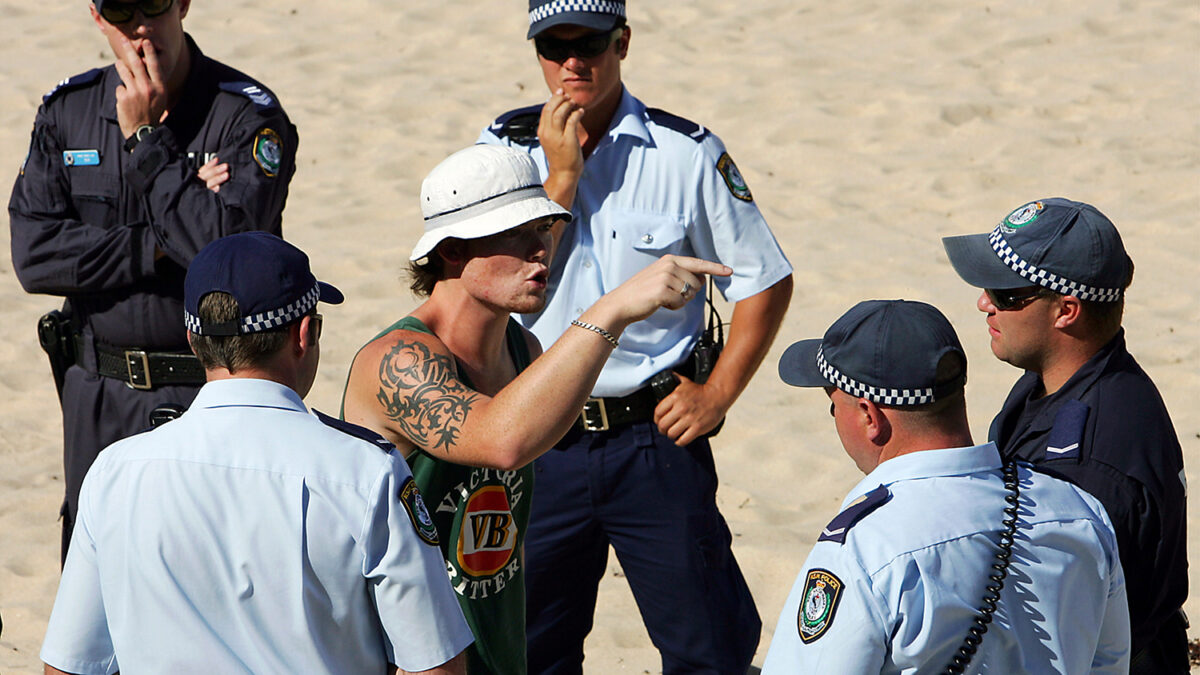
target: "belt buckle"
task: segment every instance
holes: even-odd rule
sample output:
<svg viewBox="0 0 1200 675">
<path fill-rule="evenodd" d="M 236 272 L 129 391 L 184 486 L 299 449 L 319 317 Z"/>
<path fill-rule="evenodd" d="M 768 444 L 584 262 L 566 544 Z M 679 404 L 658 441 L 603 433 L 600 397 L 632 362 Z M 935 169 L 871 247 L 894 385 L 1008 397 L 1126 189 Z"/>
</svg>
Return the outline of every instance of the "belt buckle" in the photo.
<svg viewBox="0 0 1200 675">
<path fill-rule="evenodd" d="M 125 350 L 124 355 L 127 368 L 128 378 L 126 383 L 130 388 L 140 390 L 148 390 L 152 388 L 148 355 L 144 350 Z M 140 373 L 136 372 L 140 367 Z"/>
<path fill-rule="evenodd" d="M 585 403 L 580 416 L 581 422 L 584 430 L 591 432 L 606 431 L 610 429 L 604 398 L 589 398 Z"/>
</svg>

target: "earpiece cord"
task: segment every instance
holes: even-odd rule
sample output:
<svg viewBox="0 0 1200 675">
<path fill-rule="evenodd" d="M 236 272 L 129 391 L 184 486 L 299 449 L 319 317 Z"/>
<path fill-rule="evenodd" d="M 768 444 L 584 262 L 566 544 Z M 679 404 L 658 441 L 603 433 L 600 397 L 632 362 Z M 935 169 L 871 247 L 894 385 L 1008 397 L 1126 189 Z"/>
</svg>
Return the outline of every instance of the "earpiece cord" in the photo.
<svg viewBox="0 0 1200 675">
<path fill-rule="evenodd" d="M 995 554 L 997 561 L 992 564 L 993 573 L 989 575 L 989 583 L 986 587 L 982 606 L 968 631 L 968 635 L 945 671 L 949 675 L 959 675 L 963 673 L 978 649 L 996 610 L 1008 571 L 1018 518 L 1019 488 L 1016 462 L 1012 460 L 1004 466 L 1004 483 L 1009 492 L 1005 499 L 1008 505 L 1004 510 L 1005 518 L 1002 522 L 1006 529 L 1001 533 L 999 545 L 1000 551 Z"/>
</svg>

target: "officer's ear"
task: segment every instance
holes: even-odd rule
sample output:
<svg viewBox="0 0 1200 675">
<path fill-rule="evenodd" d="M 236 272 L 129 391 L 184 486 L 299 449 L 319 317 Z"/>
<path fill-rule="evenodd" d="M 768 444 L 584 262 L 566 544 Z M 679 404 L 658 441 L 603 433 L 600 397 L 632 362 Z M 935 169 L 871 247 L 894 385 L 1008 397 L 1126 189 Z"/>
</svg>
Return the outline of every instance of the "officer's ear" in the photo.
<svg viewBox="0 0 1200 675">
<path fill-rule="evenodd" d="M 864 398 L 857 398 L 858 408 L 863 417 L 867 438 L 875 445 L 879 447 L 885 445 L 890 441 L 891 431 L 891 425 L 884 409 L 874 402 Z"/>
<path fill-rule="evenodd" d="M 179 16 L 181 20 L 186 17 L 189 9 L 191 0 L 177 0 L 179 7 Z"/>
<path fill-rule="evenodd" d="M 1055 302 L 1054 317 L 1054 327 L 1060 330 L 1069 331 L 1077 328 L 1081 325 L 1082 317 L 1082 303 L 1077 297 L 1069 295 L 1064 295 L 1052 298 Z"/>
</svg>

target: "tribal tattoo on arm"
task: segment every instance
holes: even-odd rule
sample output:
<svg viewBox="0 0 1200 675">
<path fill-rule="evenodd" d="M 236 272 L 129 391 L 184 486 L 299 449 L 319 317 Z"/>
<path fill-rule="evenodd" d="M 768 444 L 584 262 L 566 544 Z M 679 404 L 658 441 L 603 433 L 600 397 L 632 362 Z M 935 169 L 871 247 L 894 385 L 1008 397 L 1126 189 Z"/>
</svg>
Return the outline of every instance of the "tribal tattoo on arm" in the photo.
<svg viewBox="0 0 1200 675">
<path fill-rule="evenodd" d="M 433 353 L 425 344 L 400 340 L 381 361 L 379 373 L 380 388 L 377 397 L 384 409 L 386 416 L 398 424 L 401 432 L 417 445 L 425 449 L 444 447 L 449 450 L 456 444 L 466 415 L 480 395 L 466 387 L 456 376 L 454 364 L 449 357 Z"/>
</svg>

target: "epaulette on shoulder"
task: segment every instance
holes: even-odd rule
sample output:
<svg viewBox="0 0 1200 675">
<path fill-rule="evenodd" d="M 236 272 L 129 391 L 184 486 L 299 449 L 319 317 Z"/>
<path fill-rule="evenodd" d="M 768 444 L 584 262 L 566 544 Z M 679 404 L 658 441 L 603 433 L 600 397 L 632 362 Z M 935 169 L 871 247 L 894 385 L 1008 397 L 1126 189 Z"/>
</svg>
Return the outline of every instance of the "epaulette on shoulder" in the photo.
<svg viewBox="0 0 1200 675">
<path fill-rule="evenodd" d="M 63 80 L 56 84 L 57 85 L 43 96 L 43 104 L 48 103 L 57 96 L 68 91 L 82 87 L 91 84 L 99 79 L 103 73 L 103 69 L 99 68 L 95 68 L 88 71 Z"/>
<path fill-rule="evenodd" d="M 324 424 L 344 433 L 369 442 L 377 446 L 385 452 L 390 453 L 395 450 L 395 446 L 381 435 L 367 428 L 332 417 L 313 409 L 314 415 Z"/>
<path fill-rule="evenodd" d="M 537 130 L 540 119 L 542 105 L 533 105 L 523 108 L 512 110 L 501 115 L 490 125 L 489 130 L 498 137 L 507 139 L 514 143 L 525 146 L 531 146 L 537 144 Z"/>
<path fill-rule="evenodd" d="M 825 528 L 817 541 L 832 541 L 844 544 L 846 535 L 851 528 L 859 521 L 885 503 L 890 499 L 891 495 L 886 486 L 880 485 L 837 515 Z"/>
<path fill-rule="evenodd" d="M 1088 405 L 1077 400 L 1068 400 L 1057 410 L 1054 422 L 1049 434 L 1045 451 L 1045 459 L 1081 458 L 1081 446 L 1090 410 Z"/>
<path fill-rule="evenodd" d="M 647 118 L 657 125 L 676 131 L 689 137 L 698 142 L 702 141 L 710 132 L 704 127 L 694 122 L 657 108 L 646 108 Z"/>
<path fill-rule="evenodd" d="M 226 81 L 219 84 L 219 88 L 226 92 L 246 97 L 254 103 L 260 112 L 265 112 L 277 109 L 280 107 L 272 93 L 262 88 L 259 84 L 248 81 Z"/>
</svg>

